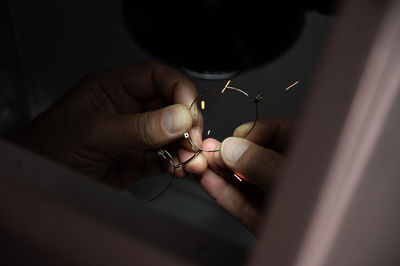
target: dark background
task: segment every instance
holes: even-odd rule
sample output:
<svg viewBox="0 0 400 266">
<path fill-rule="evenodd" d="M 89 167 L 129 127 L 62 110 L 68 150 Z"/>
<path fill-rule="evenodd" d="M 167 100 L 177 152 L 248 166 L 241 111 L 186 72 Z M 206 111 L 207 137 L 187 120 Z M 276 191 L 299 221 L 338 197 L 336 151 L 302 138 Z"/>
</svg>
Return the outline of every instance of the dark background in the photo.
<svg viewBox="0 0 400 266">
<path fill-rule="evenodd" d="M 50 105 L 81 78 L 86 74 L 133 63 L 140 60 L 156 58 L 148 53 L 133 40 L 124 22 L 123 15 L 123 2 L 119 0 L 91 0 L 85 1 L 69 0 L 49 1 L 1 0 L 0 65 L 0 133 L 4 136 L 14 133 L 25 125 L 35 116 Z M 310 11 L 305 17 L 304 27 L 298 39 L 289 50 L 277 59 L 242 73 L 233 79 L 231 84 L 246 90 L 264 93 L 264 100 L 260 107 L 260 117 L 297 117 L 301 109 L 301 104 L 316 58 L 323 44 L 323 38 L 327 32 L 331 18 Z M 165 195 L 153 203 L 148 207 L 159 209 L 190 223 L 247 247 L 251 244 L 253 237 L 239 224 L 214 203 L 198 186 L 190 177 L 184 180 L 175 182 Z M 167 176 L 158 176 L 141 181 L 130 188 L 132 195 L 140 200 L 148 199 L 159 192 L 167 182 Z M 225 81 L 211 81 L 192 79 L 199 90 L 224 85 Z M 297 80 L 301 83 L 287 92 L 283 91 L 285 87 Z"/>
</svg>

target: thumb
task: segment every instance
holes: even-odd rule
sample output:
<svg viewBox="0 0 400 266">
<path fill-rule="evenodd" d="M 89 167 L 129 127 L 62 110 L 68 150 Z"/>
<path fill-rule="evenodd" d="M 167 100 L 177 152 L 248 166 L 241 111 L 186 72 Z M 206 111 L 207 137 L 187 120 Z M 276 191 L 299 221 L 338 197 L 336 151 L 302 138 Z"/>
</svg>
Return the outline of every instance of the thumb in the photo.
<svg viewBox="0 0 400 266">
<path fill-rule="evenodd" d="M 284 159 L 280 154 L 272 150 L 260 146 L 242 138 L 231 137 L 226 139 L 222 142 L 219 154 L 215 154 L 223 163 L 227 167 L 234 171 L 241 177 L 259 186 L 261 189 L 266 190 L 278 171 L 280 165 Z"/>
<path fill-rule="evenodd" d="M 133 115 L 121 115 L 113 116 L 108 124 L 104 135 L 108 140 L 106 141 L 113 153 L 120 153 L 129 150 L 136 149 L 146 149 L 159 147 L 175 141 L 183 137 L 184 133 L 189 131 L 192 125 L 192 118 L 188 107 L 181 104 L 176 104 L 153 111 L 141 113 Z"/>
</svg>

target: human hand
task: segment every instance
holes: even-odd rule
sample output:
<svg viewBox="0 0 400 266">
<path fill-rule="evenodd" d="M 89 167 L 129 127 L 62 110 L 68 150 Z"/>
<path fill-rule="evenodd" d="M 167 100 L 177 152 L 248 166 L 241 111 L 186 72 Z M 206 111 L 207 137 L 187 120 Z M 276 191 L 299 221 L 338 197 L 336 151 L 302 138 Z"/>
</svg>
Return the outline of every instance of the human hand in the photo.
<svg viewBox="0 0 400 266">
<path fill-rule="evenodd" d="M 192 127 L 192 117 L 189 111 L 189 107 L 197 95 L 194 85 L 181 74 L 169 67 L 155 63 L 146 62 L 132 66 L 90 75 L 79 82 L 77 86 L 71 90 L 51 107 L 36 118 L 27 130 L 15 137 L 15 141 L 55 160 L 96 178 L 119 187 L 126 187 L 135 179 L 142 176 L 157 174 L 164 170 L 165 163 L 152 148 L 156 148 L 176 141 L 183 137 L 184 132 L 188 132 Z M 206 167 L 206 161 L 200 156 L 192 162 L 191 170 L 195 172 Z"/>
<path fill-rule="evenodd" d="M 288 145 L 289 140 L 293 127 L 293 121 L 288 119 L 266 119 L 257 121 L 256 125 L 246 138 L 240 138 L 245 135 L 252 125 L 251 123 L 240 126 L 234 131 L 234 137 L 227 138 L 221 143 L 214 139 L 206 139 L 203 143 L 203 148 L 208 149 L 215 149 L 220 145 L 220 152 L 210 153 L 205 152 L 202 154 L 207 161 L 208 169 L 202 174 L 197 176 L 200 184 L 207 193 L 221 206 L 252 232 L 256 234 L 262 212 L 265 207 L 266 198 L 273 188 L 277 174 L 285 159 L 283 155 Z M 234 177 L 233 171 L 245 181 L 241 182 Z"/>
</svg>

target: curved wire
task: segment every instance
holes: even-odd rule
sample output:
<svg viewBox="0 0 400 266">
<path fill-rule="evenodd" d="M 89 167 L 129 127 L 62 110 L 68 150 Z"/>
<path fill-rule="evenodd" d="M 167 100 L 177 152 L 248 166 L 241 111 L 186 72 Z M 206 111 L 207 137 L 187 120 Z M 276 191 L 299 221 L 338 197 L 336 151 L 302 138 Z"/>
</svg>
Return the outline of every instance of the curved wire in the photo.
<svg viewBox="0 0 400 266">
<path fill-rule="evenodd" d="M 257 122 L 259 114 L 258 105 L 259 102 L 263 100 L 263 95 L 259 94 L 255 97 L 250 96 L 248 93 L 238 88 L 230 86 L 228 86 L 223 89 L 229 89 L 237 91 L 243 94 L 247 97 L 254 103 L 255 109 L 255 117 L 254 122 L 250 129 L 243 137 L 247 137 L 249 133 L 253 130 Z M 191 104 L 189 108 L 190 109 L 192 108 L 194 104 L 198 101 L 198 99 L 204 95 L 206 93 L 200 93 Z M 199 147 L 193 142 L 193 144 L 196 148 L 205 152 L 215 152 L 219 151 L 219 149 L 211 150 L 205 150 Z M 215 89 L 210 89 L 206 91 L 217 90 Z"/>
<path fill-rule="evenodd" d="M 155 200 L 164 194 L 172 184 L 173 180 L 174 180 L 175 172 L 176 168 L 174 168 L 173 174 L 170 179 L 168 183 L 162 191 L 155 196 L 149 200 L 144 203 L 147 204 Z"/>
<path fill-rule="evenodd" d="M 161 148 L 158 152 L 158 155 L 168 161 L 173 168 L 173 173 L 171 178 L 166 187 L 162 191 L 152 198 L 145 203 L 147 204 L 155 200 L 165 193 L 172 184 L 173 180 L 175 176 L 176 169 L 182 167 L 188 163 L 196 157 L 202 152 L 218 152 L 220 149 L 212 150 L 207 150 L 203 149 L 196 144 L 191 138 L 190 134 L 185 132 L 184 136 L 187 140 L 191 148 L 194 153 L 190 158 L 183 162 L 176 164 L 173 162 L 173 158 L 171 154 L 166 150 Z M 245 135 L 244 137 L 248 136 L 248 135 L 254 128 L 258 120 L 259 112 L 258 108 L 258 104 L 262 99 L 262 94 L 259 94 L 255 97 L 250 96 L 249 94 L 242 90 L 238 88 L 230 86 L 228 86 L 223 89 L 231 89 L 239 92 L 243 94 L 247 97 L 254 103 L 255 107 L 255 119 L 253 124 L 249 131 Z M 190 110 L 193 106 L 204 93 L 203 94 L 199 94 L 191 104 L 189 108 Z M 197 151 L 193 148 L 196 147 Z M 212 89 L 208 90 L 209 91 Z"/>
</svg>

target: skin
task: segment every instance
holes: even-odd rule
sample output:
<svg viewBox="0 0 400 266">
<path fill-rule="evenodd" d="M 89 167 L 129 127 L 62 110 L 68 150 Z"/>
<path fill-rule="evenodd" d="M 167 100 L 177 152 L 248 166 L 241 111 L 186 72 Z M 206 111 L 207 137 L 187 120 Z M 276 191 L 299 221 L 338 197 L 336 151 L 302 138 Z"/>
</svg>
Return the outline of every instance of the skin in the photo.
<svg viewBox="0 0 400 266">
<path fill-rule="evenodd" d="M 246 136 L 252 124 L 243 124 L 235 130 L 233 138 L 228 138 L 221 143 L 214 139 L 207 139 L 203 142 L 201 138 L 202 126 L 202 117 L 194 115 L 188 108 L 197 95 L 194 85 L 185 77 L 170 67 L 156 63 L 146 62 L 131 66 L 90 75 L 86 77 L 51 107 L 36 118 L 27 129 L 12 139 L 17 143 L 99 180 L 120 188 L 125 188 L 138 178 L 158 174 L 166 170 L 166 162 L 157 155 L 157 147 L 168 145 L 168 150 L 177 155 L 175 162 L 188 160 L 193 154 L 186 141 L 182 139 L 184 133 L 188 131 L 196 144 L 207 150 L 212 150 L 221 145 L 220 152 L 211 153 L 203 152 L 183 167 L 176 170 L 175 177 L 182 178 L 188 172 L 195 174 L 201 186 L 219 204 L 251 231 L 256 234 L 261 215 L 265 207 L 266 198 L 273 187 L 279 169 L 284 161 L 283 154 L 287 146 L 293 122 L 286 119 L 267 119 L 258 121 L 255 128 Z M 245 142 L 248 148 L 234 164 L 228 159 L 229 151 L 239 151 L 232 140 Z M 246 180 L 239 183 L 233 176 L 233 170 Z M 173 168 L 169 165 L 168 171 L 173 174 Z M 175 125 L 174 130 L 166 125 Z"/>
<path fill-rule="evenodd" d="M 265 211 L 267 200 L 274 186 L 277 175 L 285 160 L 284 153 L 288 146 L 291 133 L 293 130 L 293 124 L 292 120 L 286 119 L 265 119 L 257 122 L 256 126 L 245 139 L 243 137 L 251 126 L 251 123 L 243 125 L 236 129 L 234 133 L 234 137 L 228 138 L 221 143 L 214 139 L 206 139 L 203 143 L 203 147 L 210 149 L 214 149 L 220 146 L 220 152 L 212 153 L 202 153 L 207 162 L 208 168 L 201 174 L 197 176 L 198 181 L 205 191 L 221 206 L 252 232 L 256 234 L 262 215 Z M 235 145 L 235 141 L 242 142 L 249 147 L 234 164 L 228 158 L 228 152 L 236 149 Z M 237 173 L 245 180 L 241 183 L 233 176 L 233 172 Z"/>
<path fill-rule="evenodd" d="M 188 132 L 195 124 L 189 111 L 189 107 L 197 95 L 194 85 L 180 73 L 169 67 L 156 63 L 147 62 L 87 76 L 50 108 L 38 116 L 24 132 L 14 138 L 14 141 L 54 160 L 116 187 L 125 188 L 136 179 L 141 177 L 158 174 L 165 171 L 165 162 L 159 157 L 154 149 L 167 144 L 173 143 L 182 138 L 184 132 Z M 163 121 L 164 114 L 172 110 L 178 110 L 175 116 L 168 121 L 181 121 L 182 117 L 184 121 L 177 131 L 172 133 L 167 130 Z M 206 161 L 200 156 L 191 162 L 190 171 L 198 174 L 206 169 Z M 182 177 L 185 173 L 182 168 L 177 174 Z M 176 146 L 171 148 L 180 149 Z"/>
</svg>

